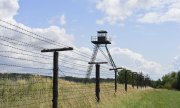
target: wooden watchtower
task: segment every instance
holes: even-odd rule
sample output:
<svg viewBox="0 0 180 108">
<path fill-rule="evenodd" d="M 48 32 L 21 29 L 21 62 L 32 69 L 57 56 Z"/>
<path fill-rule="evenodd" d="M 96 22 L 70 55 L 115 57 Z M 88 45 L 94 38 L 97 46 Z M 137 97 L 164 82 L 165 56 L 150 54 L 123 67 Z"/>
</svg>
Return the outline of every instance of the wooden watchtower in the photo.
<svg viewBox="0 0 180 108">
<path fill-rule="evenodd" d="M 112 65 L 113 68 L 116 68 L 116 66 L 109 51 L 107 47 L 107 44 L 111 44 L 111 41 L 110 36 L 109 38 L 107 34 L 108 32 L 104 30 L 99 30 L 101 31 L 97 31 L 97 36 L 93 36 L 91 37 L 91 41 L 94 45 L 93 53 L 91 57 L 90 62 L 95 62 L 96 57 L 98 52 L 99 47 L 101 47 L 105 46 L 107 52 L 110 60 L 109 60 L 111 65 Z M 87 71 L 86 78 L 89 79 L 93 68 L 93 64 L 89 64 Z"/>
</svg>

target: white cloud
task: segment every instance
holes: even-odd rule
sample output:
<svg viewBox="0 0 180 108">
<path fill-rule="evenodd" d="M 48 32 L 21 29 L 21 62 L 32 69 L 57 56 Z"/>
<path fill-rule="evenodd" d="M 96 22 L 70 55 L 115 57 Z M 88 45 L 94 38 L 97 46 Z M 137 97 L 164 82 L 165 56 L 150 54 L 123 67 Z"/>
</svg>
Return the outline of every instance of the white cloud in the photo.
<svg viewBox="0 0 180 108">
<path fill-rule="evenodd" d="M 113 24 L 117 22 L 125 20 L 127 17 L 131 15 L 131 11 L 124 6 L 123 5 L 121 1 L 119 0 L 101 0 L 97 3 L 96 8 L 99 10 L 105 13 L 106 15 L 106 17 L 100 20 L 97 21 L 100 22 L 107 22 L 111 24 Z"/>
<path fill-rule="evenodd" d="M 66 20 L 65 15 L 62 15 L 60 18 L 60 23 L 61 25 L 65 25 L 66 24 Z"/>
<path fill-rule="evenodd" d="M 110 24 L 114 24 L 121 23 L 127 19 L 132 17 L 142 23 L 157 23 L 170 21 L 173 22 L 180 22 L 180 1 L 178 0 L 99 0 L 96 4 L 96 8 L 105 14 L 105 17 L 102 17 L 104 18 L 96 20 L 97 24 L 102 24 L 106 22 Z M 141 17 L 137 17 L 140 15 L 141 15 Z"/>
<path fill-rule="evenodd" d="M 146 14 L 142 17 L 138 19 L 139 22 L 144 23 L 155 23 L 170 22 L 178 22 L 179 24 L 180 20 L 180 7 L 179 9 L 177 8 L 170 8 L 169 10 L 163 13 L 154 12 L 150 12 Z"/>
<path fill-rule="evenodd" d="M 160 22 L 160 17 L 159 19 L 160 15 L 154 12 L 150 12 L 152 13 L 148 13 L 141 18 L 138 19 L 139 22 L 144 23 L 156 23 Z"/>
<path fill-rule="evenodd" d="M 20 0 L 0 0 L 0 18 L 7 19 L 5 20 L 10 19 L 12 19 L 17 13 L 18 8 L 19 10 L 19 6 L 18 1 Z"/>
<path fill-rule="evenodd" d="M 26 32 L 28 34 L 32 36 L 23 35 L 19 33 L 15 32 L 2 28 L 0 28 L 1 35 L 0 36 L 4 36 L 6 37 L 5 39 L 11 42 L 12 43 L 9 43 L 5 41 L 2 40 L 4 37 L 1 37 L 1 44 L 2 43 L 6 45 L 12 46 L 21 49 L 36 52 L 41 53 L 40 51 L 45 48 L 47 49 L 50 48 L 58 48 L 65 47 L 64 45 L 58 44 L 54 45 L 47 42 L 43 41 L 33 38 L 33 36 L 36 37 L 38 36 L 36 36 Z M 64 28 L 60 28 L 56 26 L 51 26 L 47 28 L 31 28 L 24 25 L 23 24 L 15 23 L 15 25 L 17 25 L 39 35 L 49 39 L 52 40 L 54 40 L 59 43 L 63 43 L 66 45 L 73 46 L 73 39 L 74 39 L 72 34 L 68 34 Z M 37 67 L 35 66 L 41 67 L 52 68 L 52 66 L 51 64 L 47 65 L 45 63 L 45 65 L 33 62 L 22 61 L 20 60 L 12 59 L 6 58 L 8 59 L 4 59 L 4 61 L 9 61 L 10 63 L 17 64 L 21 65 L 22 64 L 26 66 L 30 66 Z M 24 58 L 32 60 L 40 61 L 46 63 L 52 63 L 52 61 L 48 59 L 47 60 L 45 59 L 34 57 L 23 55 L 8 53 L 1 53 L 1 54 L 5 55 L 3 54 L 13 57 L 17 57 Z M 21 53 L 26 53 L 27 55 L 27 52 L 22 51 L 9 47 L 1 45 L 0 47 L 1 51 L 5 50 L 6 51 L 11 51 Z M 18 42 L 12 40 L 6 39 L 8 37 L 8 38 L 12 38 L 19 41 L 31 44 L 31 45 L 26 45 L 24 43 L 23 47 L 22 45 L 15 44 Z M 14 27 L 10 27 L 13 29 L 20 30 L 18 31 L 25 32 Z M 36 54 L 34 54 L 28 53 L 34 56 L 36 56 Z M 39 38 L 47 41 L 49 40 L 41 38 Z M 30 46 L 33 45 L 37 47 L 32 47 Z M 38 47 L 41 47 L 39 48 L 35 48 Z M 8 26 L 7 24 L 6 26 Z M 2 22 L 1 23 L 2 25 Z"/>
<path fill-rule="evenodd" d="M 126 68 L 131 69 L 134 71 L 141 72 L 142 70 L 142 72 L 150 75 L 150 76 L 154 75 L 158 75 L 155 77 L 160 77 L 163 73 L 163 69 L 161 65 L 162 64 L 160 64 L 156 62 L 147 60 L 140 54 L 132 51 L 128 49 L 124 49 L 117 47 L 113 47 L 115 48 L 111 48 L 110 50 L 114 59 L 116 63 L 119 67 L 122 66 Z"/>
<path fill-rule="evenodd" d="M 102 20 L 96 20 L 96 24 L 103 25 L 104 23 L 104 21 Z"/>
<path fill-rule="evenodd" d="M 0 24 L 7 27 L 23 32 L 31 36 L 24 35 L 20 33 L 16 32 L 0 27 L 0 36 L 1 40 L 0 43 L 5 44 L 0 46 L 1 51 L 9 51 L 26 54 L 30 54 L 31 56 L 24 55 L 19 54 L 7 53 L 0 53 L 1 55 L 19 58 L 23 58 L 31 60 L 33 60 L 46 63 L 52 63 L 52 59 L 44 59 L 35 57 L 31 57 L 33 56 L 37 56 L 38 55 L 18 50 L 19 49 L 20 49 L 41 53 L 42 48 L 51 48 L 64 47 L 63 45 L 59 44 L 58 45 L 60 46 L 50 44 L 47 42 L 42 41 L 34 38 L 33 37 L 40 37 L 22 30 L 16 27 L 8 25 L 9 24 L 2 22 L 4 21 L 0 21 Z M 51 26 L 46 28 L 32 28 L 25 25 L 21 23 L 17 23 L 14 19 L 14 17 L 18 12 L 19 7 L 18 2 L 18 0 L 1 0 L 0 3 L 0 19 L 7 21 L 13 24 L 30 31 L 46 38 L 57 41 L 59 43 L 64 43 L 65 45 L 74 46 L 73 43 L 74 37 L 73 35 L 66 32 L 66 29 L 55 26 Z M 4 61 L 2 62 L 11 64 L 36 67 L 52 68 L 52 64 L 41 64 L 30 61 L 26 61 L 14 59 L 6 58 L 1 57 L 1 61 Z M 32 45 L 25 45 L 27 44 L 20 45 L 16 44 L 19 42 L 6 38 L 11 38 L 19 41 L 31 44 Z M 67 23 L 65 21 L 65 17 L 63 14 L 59 21 L 59 23 L 63 24 Z M 12 68 L 6 68 L 1 66 L 1 69 L 9 71 Z M 42 47 L 40 48 L 30 47 L 33 45 L 37 47 Z M 21 72 L 19 68 L 15 68 L 19 71 L 17 72 Z M 9 41 L 10 42 L 4 41 L 2 40 L 4 39 Z M 13 46 L 12 47 L 8 47 L 3 45 Z M 11 48 L 13 47 L 19 48 L 18 49 Z M 14 68 L 12 71 L 16 71 Z"/>
<path fill-rule="evenodd" d="M 64 14 L 63 13 L 60 17 L 58 16 L 53 17 L 49 20 L 49 24 L 52 25 L 61 25 L 62 26 L 66 24 L 66 18 Z"/>
<path fill-rule="evenodd" d="M 173 59 L 171 66 L 171 70 L 175 71 L 179 71 L 180 69 L 180 54 L 179 56 L 175 56 Z"/>
</svg>

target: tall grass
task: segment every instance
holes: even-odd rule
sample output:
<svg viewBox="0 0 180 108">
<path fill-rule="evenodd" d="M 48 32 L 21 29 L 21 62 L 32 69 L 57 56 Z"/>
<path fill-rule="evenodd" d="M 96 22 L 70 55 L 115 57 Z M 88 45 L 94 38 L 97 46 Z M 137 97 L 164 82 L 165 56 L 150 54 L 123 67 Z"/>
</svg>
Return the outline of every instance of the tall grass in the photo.
<svg viewBox="0 0 180 108">
<path fill-rule="evenodd" d="M 101 88 L 100 96 L 101 98 L 100 103 L 96 103 L 95 92 L 95 83 L 87 83 L 87 84 L 68 81 L 61 79 L 59 81 L 59 107 L 62 108 L 172 108 L 179 108 L 180 104 L 180 92 L 164 90 L 155 90 L 151 88 L 141 89 L 134 89 L 128 84 L 128 92 L 124 92 L 124 85 L 118 84 L 118 89 L 116 95 L 114 92 L 114 83 L 112 82 L 110 83 L 104 82 L 100 84 Z M 40 76 L 34 76 L 28 79 L 22 78 L 16 79 L 8 78 L 0 79 L 0 108 L 52 108 L 52 79 L 48 77 L 47 78 Z"/>
<path fill-rule="evenodd" d="M 25 78 L 11 78 L 7 77 L 7 78 L 0 79 L 0 107 L 3 108 L 51 108 L 52 104 L 52 79 L 48 77 L 47 78 L 40 76 L 31 76 L 33 77 L 27 79 Z M 115 96 L 114 91 L 114 86 L 113 82 L 111 83 L 105 83 L 105 82 L 100 84 L 101 88 L 100 97 L 101 95 L 101 100 L 99 104 L 96 102 L 95 93 L 95 84 L 93 83 L 87 83 L 87 84 L 68 81 L 67 81 L 60 79 L 59 82 L 59 107 L 64 108 L 75 108 L 73 107 L 82 108 L 103 107 L 105 104 L 110 102 L 115 97 L 125 93 L 122 85 L 118 85 L 118 91 Z"/>
</svg>

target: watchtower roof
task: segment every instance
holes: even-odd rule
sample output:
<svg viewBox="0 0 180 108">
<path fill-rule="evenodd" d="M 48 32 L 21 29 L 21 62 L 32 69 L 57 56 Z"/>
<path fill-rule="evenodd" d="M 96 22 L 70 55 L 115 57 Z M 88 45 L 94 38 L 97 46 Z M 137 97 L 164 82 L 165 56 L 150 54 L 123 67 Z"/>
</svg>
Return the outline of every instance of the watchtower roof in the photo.
<svg viewBox="0 0 180 108">
<path fill-rule="evenodd" d="M 108 33 L 108 32 L 104 30 L 99 30 L 101 31 L 97 31 L 97 33 Z"/>
</svg>

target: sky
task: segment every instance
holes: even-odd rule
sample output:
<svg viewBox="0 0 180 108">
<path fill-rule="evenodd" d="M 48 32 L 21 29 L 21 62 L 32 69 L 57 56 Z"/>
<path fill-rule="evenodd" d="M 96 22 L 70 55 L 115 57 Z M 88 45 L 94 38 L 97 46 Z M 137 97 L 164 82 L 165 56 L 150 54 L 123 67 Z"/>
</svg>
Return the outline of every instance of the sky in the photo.
<svg viewBox="0 0 180 108">
<path fill-rule="evenodd" d="M 154 79 L 159 78 L 168 73 L 172 71 L 176 71 L 180 70 L 180 0 L 52 0 L 0 0 L 0 19 L 8 21 L 17 24 L 32 31 L 43 35 L 50 39 L 57 40 L 65 44 L 72 45 L 77 48 L 87 53 L 92 53 L 92 49 L 91 36 L 96 36 L 98 30 L 104 30 L 108 31 L 108 36 L 110 36 L 112 40 L 112 44 L 108 46 L 117 66 L 122 66 L 139 72 L 141 71 L 148 74 Z M 37 42 L 35 44 L 42 45 L 46 45 L 41 43 Z"/>
</svg>

